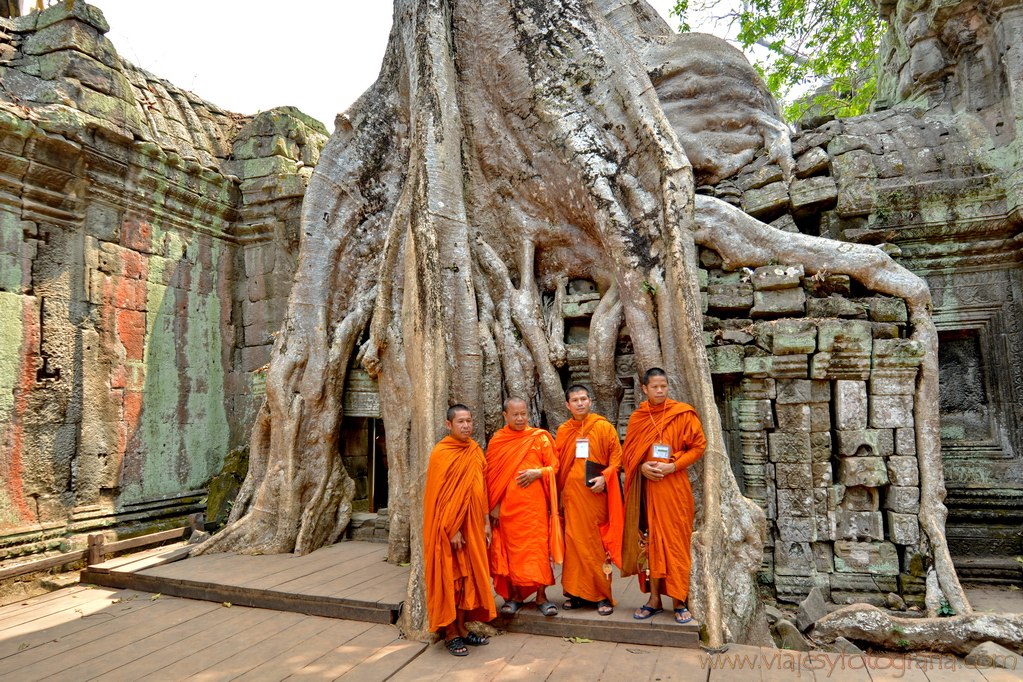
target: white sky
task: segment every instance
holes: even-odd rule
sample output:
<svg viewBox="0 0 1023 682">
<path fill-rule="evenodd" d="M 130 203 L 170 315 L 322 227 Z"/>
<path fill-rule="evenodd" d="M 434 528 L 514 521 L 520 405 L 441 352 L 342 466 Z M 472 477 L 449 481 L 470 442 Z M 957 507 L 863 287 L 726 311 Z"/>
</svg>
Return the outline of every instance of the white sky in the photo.
<svg viewBox="0 0 1023 682">
<path fill-rule="evenodd" d="M 188 3 L 169 3 L 152 0 L 88 0 L 102 10 L 112 30 L 107 34 L 123 58 L 227 110 L 248 114 L 282 105 L 293 105 L 332 128 L 335 114 L 347 108 L 376 79 L 391 25 L 392 0 L 307 0 L 301 3 L 264 0 L 200 0 Z M 679 20 L 667 15 L 675 0 L 648 0 L 674 28 Z"/>
</svg>

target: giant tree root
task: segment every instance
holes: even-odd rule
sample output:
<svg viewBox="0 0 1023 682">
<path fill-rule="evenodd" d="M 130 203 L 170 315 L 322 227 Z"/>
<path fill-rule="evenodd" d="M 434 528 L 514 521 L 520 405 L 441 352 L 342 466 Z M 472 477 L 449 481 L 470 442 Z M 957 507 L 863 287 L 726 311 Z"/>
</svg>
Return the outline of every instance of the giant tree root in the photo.
<svg viewBox="0 0 1023 682">
<path fill-rule="evenodd" d="M 980 644 L 990 641 L 1019 652 L 1023 652 L 1023 614 L 986 614 L 976 613 L 944 618 L 901 618 L 891 616 L 879 608 L 863 604 L 854 604 L 840 609 L 817 621 L 814 628 L 814 635 L 830 640 L 840 636 L 854 641 L 898 651 L 928 651 L 964 655 Z"/>
</svg>

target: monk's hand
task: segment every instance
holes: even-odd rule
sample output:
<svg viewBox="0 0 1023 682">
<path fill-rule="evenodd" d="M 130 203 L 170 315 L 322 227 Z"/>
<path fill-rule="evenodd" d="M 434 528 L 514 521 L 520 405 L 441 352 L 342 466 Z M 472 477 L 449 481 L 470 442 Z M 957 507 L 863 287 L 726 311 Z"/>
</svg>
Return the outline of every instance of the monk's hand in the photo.
<svg viewBox="0 0 1023 682">
<path fill-rule="evenodd" d="M 519 471 L 516 477 L 516 482 L 519 486 L 524 488 L 541 477 L 542 473 L 540 469 L 528 469 Z"/>
<path fill-rule="evenodd" d="M 603 476 L 598 476 L 590 480 L 590 489 L 592 493 L 596 494 L 603 493 L 606 487 L 605 480 Z"/>
<path fill-rule="evenodd" d="M 492 539 L 492 530 L 491 525 L 488 521 L 485 525 L 485 540 L 488 547 L 491 543 Z"/>
<path fill-rule="evenodd" d="M 496 527 L 499 525 L 500 507 L 500 503 L 490 511 L 490 523 L 492 527 Z"/>
<path fill-rule="evenodd" d="M 641 466 L 641 474 L 649 480 L 656 481 L 662 480 L 668 472 L 665 468 L 673 465 L 667 465 L 657 462 L 644 462 Z"/>
<path fill-rule="evenodd" d="M 461 550 L 465 545 L 465 541 L 463 536 L 460 530 L 456 531 L 455 535 L 451 537 L 450 542 L 453 550 Z"/>
</svg>

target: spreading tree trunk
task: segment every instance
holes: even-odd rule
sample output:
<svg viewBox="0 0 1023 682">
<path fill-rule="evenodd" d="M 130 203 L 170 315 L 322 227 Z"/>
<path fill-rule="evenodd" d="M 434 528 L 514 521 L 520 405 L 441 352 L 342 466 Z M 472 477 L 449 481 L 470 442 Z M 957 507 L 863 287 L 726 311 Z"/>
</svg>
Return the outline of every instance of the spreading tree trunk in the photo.
<svg viewBox="0 0 1023 682">
<path fill-rule="evenodd" d="M 823 262 L 844 252 L 838 243 L 775 231 L 726 205 L 695 202 L 692 170 L 638 56 L 595 6 L 586 0 L 395 0 L 394 23 L 379 80 L 338 122 L 310 182 L 303 209 L 301 253 L 285 323 L 274 344 L 264 405 L 252 433 L 250 472 L 226 528 L 197 551 L 308 552 L 336 539 L 349 520 L 353 487 L 340 462 L 338 435 L 345 372 L 354 354 L 378 380 L 388 443 L 391 527 L 389 559 L 413 565 L 402 625 L 411 637 L 427 630 L 422 577 L 422 492 L 429 451 L 443 432 L 444 411 L 452 402 L 465 402 L 477 413 L 477 440 L 499 428 L 501 399 L 511 394 L 529 399 L 537 416 L 553 427 L 566 418 L 559 367 L 566 361 L 559 296 L 570 278 L 592 279 L 604 294 L 593 318 L 588 353 L 595 391 L 604 411 L 613 415 L 621 398 L 612 358 L 620 327 L 627 326 L 640 369 L 658 365 L 668 370 L 677 397 L 694 404 L 703 421 L 709 447 L 701 465 L 702 498 L 693 541 L 694 564 L 691 608 L 706 626 L 709 645 L 747 638 L 757 628 L 759 608 L 755 587 L 765 536 L 764 512 L 740 494 L 728 463 L 703 340 L 696 262 L 697 243 L 718 249 L 728 261 L 755 267 L 777 259 L 804 263 L 804 249 Z M 882 263 L 884 291 L 911 298 L 916 334 L 931 334 L 921 282 L 871 247 L 856 247 Z M 828 271 L 846 271 L 870 284 L 877 278 L 850 256 Z M 936 435 L 917 435 L 921 451 L 936 457 Z M 959 594 L 953 571 L 943 584 L 952 600 Z M 707 212 L 711 220 L 694 220 L 695 209 Z"/>
</svg>

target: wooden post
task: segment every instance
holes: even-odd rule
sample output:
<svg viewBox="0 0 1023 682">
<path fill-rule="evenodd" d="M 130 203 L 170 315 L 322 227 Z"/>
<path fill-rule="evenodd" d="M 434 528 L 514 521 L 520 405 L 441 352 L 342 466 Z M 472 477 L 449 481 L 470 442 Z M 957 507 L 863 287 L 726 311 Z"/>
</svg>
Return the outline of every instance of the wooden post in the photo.
<svg viewBox="0 0 1023 682">
<path fill-rule="evenodd" d="M 88 537 L 88 546 L 87 565 L 99 564 L 103 561 L 104 553 L 104 536 L 101 534 L 90 534 Z"/>
</svg>

